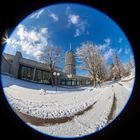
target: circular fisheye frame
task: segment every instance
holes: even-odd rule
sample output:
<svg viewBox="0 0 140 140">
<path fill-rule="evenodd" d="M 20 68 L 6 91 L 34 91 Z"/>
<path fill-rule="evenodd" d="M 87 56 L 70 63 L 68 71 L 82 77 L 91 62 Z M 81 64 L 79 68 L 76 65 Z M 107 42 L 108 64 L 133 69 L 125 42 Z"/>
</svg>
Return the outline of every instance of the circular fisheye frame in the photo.
<svg viewBox="0 0 140 140">
<path fill-rule="evenodd" d="M 7 35 L 3 38 L 4 42 L 4 47 L 2 55 L 1 68 L 1 77 L 4 94 L 10 106 L 21 119 L 29 126 L 41 133 L 52 136 L 64 138 L 70 138 L 81 137 L 92 134 L 104 128 L 114 120 L 119 115 L 126 105 L 131 95 L 135 79 L 135 65 L 133 52 L 130 44 L 124 33 L 116 23 L 106 15 L 95 9 L 84 5 L 68 3 L 66 4 L 62 3 L 45 7 L 34 12 L 20 22 L 9 37 Z"/>
</svg>

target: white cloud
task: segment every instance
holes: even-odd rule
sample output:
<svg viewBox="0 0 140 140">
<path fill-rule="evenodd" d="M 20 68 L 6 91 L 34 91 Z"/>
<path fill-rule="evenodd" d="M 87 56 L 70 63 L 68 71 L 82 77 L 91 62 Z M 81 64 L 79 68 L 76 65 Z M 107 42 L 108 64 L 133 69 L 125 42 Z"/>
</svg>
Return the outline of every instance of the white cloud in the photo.
<svg viewBox="0 0 140 140">
<path fill-rule="evenodd" d="M 121 47 L 118 51 L 118 55 L 119 54 L 122 52 L 122 48 Z"/>
<path fill-rule="evenodd" d="M 122 39 L 121 36 L 118 40 L 118 43 L 122 43 Z"/>
<path fill-rule="evenodd" d="M 74 36 L 77 37 L 80 35 L 80 30 L 77 28 L 75 33 Z"/>
<path fill-rule="evenodd" d="M 9 39 L 6 40 L 7 45 L 11 47 L 13 48 L 11 49 L 17 49 L 17 45 L 14 44 L 18 44 L 17 43 L 16 39 L 7 38 Z"/>
<path fill-rule="evenodd" d="M 112 56 L 114 52 L 114 51 L 111 47 L 109 50 L 105 52 L 104 57 L 107 61 L 110 57 L 112 57 Z"/>
<path fill-rule="evenodd" d="M 112 56 L 114 52 L 114 50 L 115 49 L 111 48 L 110 44 L 111 46 L 111 39 L 110 38 L 106 38 L 105 40 L 104 38 L 104 43 L 102 44 L 97 45 L 97 48 L 102 52 L 105 59 L 108 60 L 111 56 L 112 58 Z"/>
<path fill-rule="evenodd" d="M 43 53 L 43 49 L 48 45 L 48 29 L 46 28 L 41 28 L 38 30 L 33 29 L 31 30 L 27 30 L 27 29 L 24 25 L 20 24 L 17 28 L 16 35 L 17 33 L 17 38 L 15 39 L 11 39 L 9 43 L 9 46 L 14 47 L 16 46 L 16 50 L 18 48 L 27 55 L 30 56 L 34 57 L 37 60 L 39 60 L 39 55 Z"/>
<path fill-rule="evenodd" d="M 83 21 L 79 15 L 71 14 L 69 14 L 68 17 L 68 27 L 70 27 L 72 25 L 76 26 L 75 27 L 75 31 L 74 36 L 77 37 L 84 33 L 86 29 L 87 22 L 84 20 Z"/>
<path fill-rule="evenodd" d="M 106 45 L 110 45 L 111 43 L 111 39 L 110 38 L 106 38 L 105 40 L 104 38 L 104 43 L 105 41 Z"/>
<path fill-rule="evenodd" d="M 100 44 L 97 46 L 100 51 L 103 51 L 108 48 L 108 44 L 107 46 L 104 42 L 104 44 Z"/>
<path fill-rule="evenodd" d="M 98 47 L 99 50 L 104 51 L 108 46 L 105 44 L 100 44 Z"/>
<path fill-rule="evenodd" d="M 109 48 L 111 44 L 111 39 L 110 38 L 106 38 L 105 40 L 104 38 L 104 43 L 102 44 L 100 44 L 97 46 L 100 51 L 103 51 Z"/>
<path fill-rule="evenodd" d="M 41 28 L 40 31 L 43 35 L 44 34 L 48 33 L 48 28 Z"/>
<path fill-rule="evenodd" d="M 69 15 L 71 12 L 71 8 L 72 7 L 68 6 L 66 8 L 66 13 L 64 14 Z"/>
<path fill-rule="evenodd" d="M 74 15 L 70 14 L 68 18 L 70 19 L 68 21 L 71 25 L 71 23 L 76 25 L 77 23 L 78 25 L 79 19 L 80 16 L 78 15 L 76 15 L 72 14 Z"/>
<path fill-rule="evenodd" d="M 38 19 L 44 11 L 44 9 L 42 9 L 38 11 L 32 14 L 31 14 L 30 18 Z"/>
<path fill-rule="evenodd" d="M 59 19 L 58 15 L 57 15 L 54 13 L 49 9 L 47 9 L 48 15 L 49 17 L 53 19 L 54 22 L 57 22 Z"/>
<path fill-rule="evenodd" d="M 124 52 L 126 55 L 129 54 L 130 50 L 129 48 L 126 48 Z"/>
<path fill-rule="evenodd" d="M 52 18 L 54 22 L 58 21 L 59 19 L 59 18 L 56 14 L 52 13 L 50 13 L 49 16 L 50 17 Z"/>
</svg>

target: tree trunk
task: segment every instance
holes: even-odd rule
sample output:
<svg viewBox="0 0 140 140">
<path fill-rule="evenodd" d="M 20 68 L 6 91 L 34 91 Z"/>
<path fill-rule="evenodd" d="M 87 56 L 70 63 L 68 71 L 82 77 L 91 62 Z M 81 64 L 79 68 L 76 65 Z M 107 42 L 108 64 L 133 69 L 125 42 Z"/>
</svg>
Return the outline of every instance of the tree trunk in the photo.
<svg viewBox="0 0 140 140">
<path fill-rule="evenodd" d="M 94 76 L 93 81 L 93 86 L 95 89 L 96 85 L 96 78 Z"/>
<path fill-rule="evenodd" d="M 93 86 L 96 87 L 96 79 L 94 79 L 93 82 Z"/>
<path fill-rule="evenodd" d="M 54 86 L 53 73 L 52 69 L 50 72 L 51 74 L 51 82 L 52 88 Z"/>
</svg>

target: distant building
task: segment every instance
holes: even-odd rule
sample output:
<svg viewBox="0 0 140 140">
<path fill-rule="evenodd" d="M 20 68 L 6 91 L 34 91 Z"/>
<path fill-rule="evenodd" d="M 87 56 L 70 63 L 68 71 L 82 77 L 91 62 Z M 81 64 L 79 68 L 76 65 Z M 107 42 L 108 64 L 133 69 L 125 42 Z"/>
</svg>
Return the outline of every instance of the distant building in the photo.
<svg viewBox="0 0 140 140">
<path fill-rule="evenodd" d="M 1 73 L 3 74 L 7 74 L 19 79 L 26 80 L 34 82 L 47 84 L 51 84 L 51 76 L 50 71 L 48 65 L 43 63 L 28 59 L 22 57 L 22 56 L 21 52 L 16 52 L 16 56 L 4 53 L 2 56 L 1 61 Z M 71 49 L 70 51 L 66 52 L 65 59 L 65 72 L 63 72 L 60 68 L 56 67 L 55 70 L 55 71 L 60 73 L 60 75 L 58 78 L 58 83 L 59 85 L 68 86 L 73 86 L 86 85 L 90 85 L 92 82 L 90 78 L 85 76 L 81 76 L 74 74 L 76 73 L 75 68 L 75 62 L 74 51 L 73 53 Z M 69 63 L 70 65 L 70 66 L 68 65 Z"/>
<path fill-rule="evenodd" d="M 65 53 L 65 65 L 64 69 L 65 73 L 70 74 L 76 74 L 75 61 L 75 54 L 73 50 L 72 50 L 70 46 L 70 50 Z"/>
</svg>

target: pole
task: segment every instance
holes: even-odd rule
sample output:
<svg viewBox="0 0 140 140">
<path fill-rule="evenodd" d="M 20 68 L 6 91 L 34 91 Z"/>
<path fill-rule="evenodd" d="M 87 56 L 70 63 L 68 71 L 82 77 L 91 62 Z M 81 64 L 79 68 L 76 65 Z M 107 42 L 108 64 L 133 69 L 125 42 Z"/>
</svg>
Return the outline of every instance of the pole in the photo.
<svg viewBox="0 0 140 140">
<path fill-rule="evenodd" d="M 56 79 L 57 75 L 55 75 L 55 81 L 56 93 L 57 91 Z"/>
<path fill-rule="evenodd" d="M 57 74 L 56 76 L 56 93 L 57 91 Z"/>
</svg>

